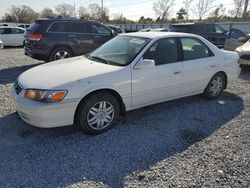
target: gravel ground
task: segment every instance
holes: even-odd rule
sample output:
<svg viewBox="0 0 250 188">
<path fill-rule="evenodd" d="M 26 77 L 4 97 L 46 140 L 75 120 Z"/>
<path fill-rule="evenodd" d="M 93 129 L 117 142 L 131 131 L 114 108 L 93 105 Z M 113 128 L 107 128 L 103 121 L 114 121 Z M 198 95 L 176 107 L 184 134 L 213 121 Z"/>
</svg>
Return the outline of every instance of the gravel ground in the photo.
<svg viewBox="0 0 250 188">
<path fill-rule="evenodd" d="M 15 108 L 11 95 L 11 88 L 15 80 L 20 73 L 33 66 L 43 63 L 24 56 L 21 48 L 0 49 L 0 170 L 0 187 L 140 187 L 250 187 L 250 67 L 244 67 L 239 80 L 234 82 L 230 86 L 218 100 L 208 101 L 199 96 L 190 97 L 148 107 L 128 113 L 126 118 L 120 120 L 115 128 L 101 135 L 95 136 L 84 135 L 79 129 L 73 126 L 51 129 L 41 129 L 29 126 L 16 115 Z"/>
</svg>

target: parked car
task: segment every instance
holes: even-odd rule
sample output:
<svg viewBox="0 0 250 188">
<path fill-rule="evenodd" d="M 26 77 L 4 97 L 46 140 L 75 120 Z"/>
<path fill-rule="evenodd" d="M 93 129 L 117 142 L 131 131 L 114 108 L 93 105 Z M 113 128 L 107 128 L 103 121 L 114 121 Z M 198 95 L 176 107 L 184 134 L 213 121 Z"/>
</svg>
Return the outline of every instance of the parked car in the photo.
<svg viewBox="0 0 250 188">
<path fill-rule="evenodd" d="M 72 19 L 38 19 L 26 30 L 25 39 L 25 54 L 35 59 L 47 61 L 52 61 L 67 58 L 84 54 L 88 53 L 92 51 L 112 38 L 116 35 L 113 30 L 102 24 L 98 22 L 92 21 Z"/>
<path fill-rule="evenodd" d="M 119 26 L 113 25 L 105 25 L 108 27 L 114 31 L 114 32 L 118 34 L 125 33 L 124 30 L 122 30 Z"/>
<path fill-rule="evenodd" d="M 18 28 L 19 27 L 26 29 L 29 28 L 31 24 L 18 24 Z"/>
<path fill-rule="evenodd" d="M 0 38 L 0 48 L 1 50 L 4 46 L 2 41 L 1 40 Z"/>
<path fill-rule="evenodd" d="M 144 28 L 146 29 L 142 29 L 137 32 L 167 32 L 170 30 L 166 28 Z"/>
<path fill-rule="evenodd" d="M 222 51 L 202 37 L 195 35 L 182 33 L 146 32 L 142 33 L 136 32 L 137 33 L 122 34 L 109 41 L 93 52 L 85 56 L 81 56 L 41 65 L 33 68 L 20 75 L 15 84 L 13 91 L 14 96 L 18 113 L 23 120 L 32 125 L 45 128 L 75 124 L 81 127 L 84 132 L 90 134 L 99 134 L 113 127 L 118 116 L 128 111 L 149 105 L 178 98 L 202 93 L 209 99 L 215 99 L 219 97 L 230 81 L 235 79 L 239 76 L 240 70 L 238 62 L 238 55 L 234 52 Z"/>
<path fill-rule="evenodd" d="M 171 32 L 178 32 L 191 33 L 199 35 L 205 38 L 211 42 L 215 45 L 220 48 L 223 48 L 227 37 L 227 32 L 224 28 L 217 24 L 213 23 L 192 23 L 190 24 L 176 24 L 170 25 L 170 28 L 169 28 Z"/>
<path fill-rule="evenodd" d="M 224 48 L 225 50 L 236 51 L 238 54 L 240 58 L 239 61 L 240 64 L 250 65 L 250 36 L 237 29 L 231 29 L 228 34 L 227 39 L 226 39 Z"/>
<path fill-rule="evenodd" d="M 240 58 L 239 61 L 240 64 L 245 65 L 250 65 L 250 41 L 249 39 L 246 43 L 241 46 L 237 48 L 236 49 L 235 51 L 237 52 Z"/>
<path fill-rule="evenodd" d="M 228 31 L 227 40 L 226 38 L 224 49 L 226 50 L 233 51 L 237 48 L 241 46 L 250 39 L 249 35 L 248 35 L 241 31 L 237 29 L 233 29 L 235 28 L 231 29 L 230 29 L 229 33 Z"/>
<path fill-rule="evenodd" d="M 0 37 L 5 47 L 6 46 L 23 46 L 24 42 L 24 34 L 25 30 L 23 28 L 13 27 L 3 26 L 5 27 L 0 27 Z"/>
<path fill-rule="evenodd" d="M 139 32 L 148 32 L 152 30 L 152 28 L 145 28 L 138 31 Z"/>
</svg>

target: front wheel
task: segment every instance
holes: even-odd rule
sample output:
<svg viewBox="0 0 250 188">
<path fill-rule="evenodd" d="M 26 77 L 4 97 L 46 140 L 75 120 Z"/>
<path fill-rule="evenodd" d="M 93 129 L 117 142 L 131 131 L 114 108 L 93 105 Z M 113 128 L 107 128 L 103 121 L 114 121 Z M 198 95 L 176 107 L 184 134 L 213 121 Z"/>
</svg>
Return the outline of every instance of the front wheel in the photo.
<svg viewBox="0 0 250 188">
<path fill-rule="evenodd" d="M 99 134 L 104 132 L 113 127 L 117 118 L 118 118 L 120 110 L 119 103 L 115 97 L 108 93 L 98 93 L 93 95 L 92 95 L 82 102 L 79 107 L 76 116 L 76 124 L 81 127 L 81 128 L 85 133 L 93 135 Z"/>
<path fill-rule="evenodd" d="M 222 93 L 226 85 L 226 80 L 225 75 L 221 73 L 218 73 L 214 75 L 208 84 L 205 90 L 204 89 L 204 94 L 206 98 L 211 99 L 215 99 L 219 97 Z"/>
</svg>

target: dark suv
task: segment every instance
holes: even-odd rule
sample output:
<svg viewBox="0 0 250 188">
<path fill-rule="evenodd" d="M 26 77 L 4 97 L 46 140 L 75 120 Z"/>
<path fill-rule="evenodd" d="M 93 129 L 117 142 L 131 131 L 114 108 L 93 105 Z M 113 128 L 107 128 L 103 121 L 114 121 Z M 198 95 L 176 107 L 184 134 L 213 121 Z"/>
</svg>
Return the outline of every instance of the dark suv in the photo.
<svg viewBox="0 0 250 188">
<path fill-rule="evenodd" d="M 106 26 L 98 22 L 93 21 L 70 19 L 67 20 L 63 19 L 38 19 L 26 30 L 25 37 L 25 54 L 35 59 L 47 61 L 52 61 L 56 60 L 84 54 L 88 53 L 92 51 L 112 38 L 117 34 Z"/>
<path fill-rule="evenodd" d="M 175 32 L 180 32 L 191 33 L 199 35 L 205 38 L 211 42 L 215 45 L 220 48 L 223 48 L 227 37 L 227 31 L 219 25 L 214 23 L 194 23 L 192 24 L 178 24 L 170 25 L 170 31 Z"/>
</svg>

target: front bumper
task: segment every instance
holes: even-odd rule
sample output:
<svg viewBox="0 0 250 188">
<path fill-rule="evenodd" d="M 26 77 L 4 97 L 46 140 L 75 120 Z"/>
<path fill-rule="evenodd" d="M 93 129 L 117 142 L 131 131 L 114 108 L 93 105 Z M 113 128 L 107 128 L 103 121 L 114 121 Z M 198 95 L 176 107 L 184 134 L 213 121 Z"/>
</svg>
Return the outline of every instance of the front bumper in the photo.
<svg viewBox="0 0 250 188">
<path fill-rule="evenodd" d="M 24 91 L 23 91 L 18 95 L 13 87 L 13 95 L 15 100 L 17 113 L 18 113 L 21 118 L 27 123 L 34 126 L 44 128 L 51 128 L 64 126 L 71 125 L 74 123 L 74 117 L 75 113 L 78 103 L 78 101 L 70 100 L 62 102 L 54 103 L 44 103 L 30 100 L 25 98 L 24 95 Z"/>
</svg>

